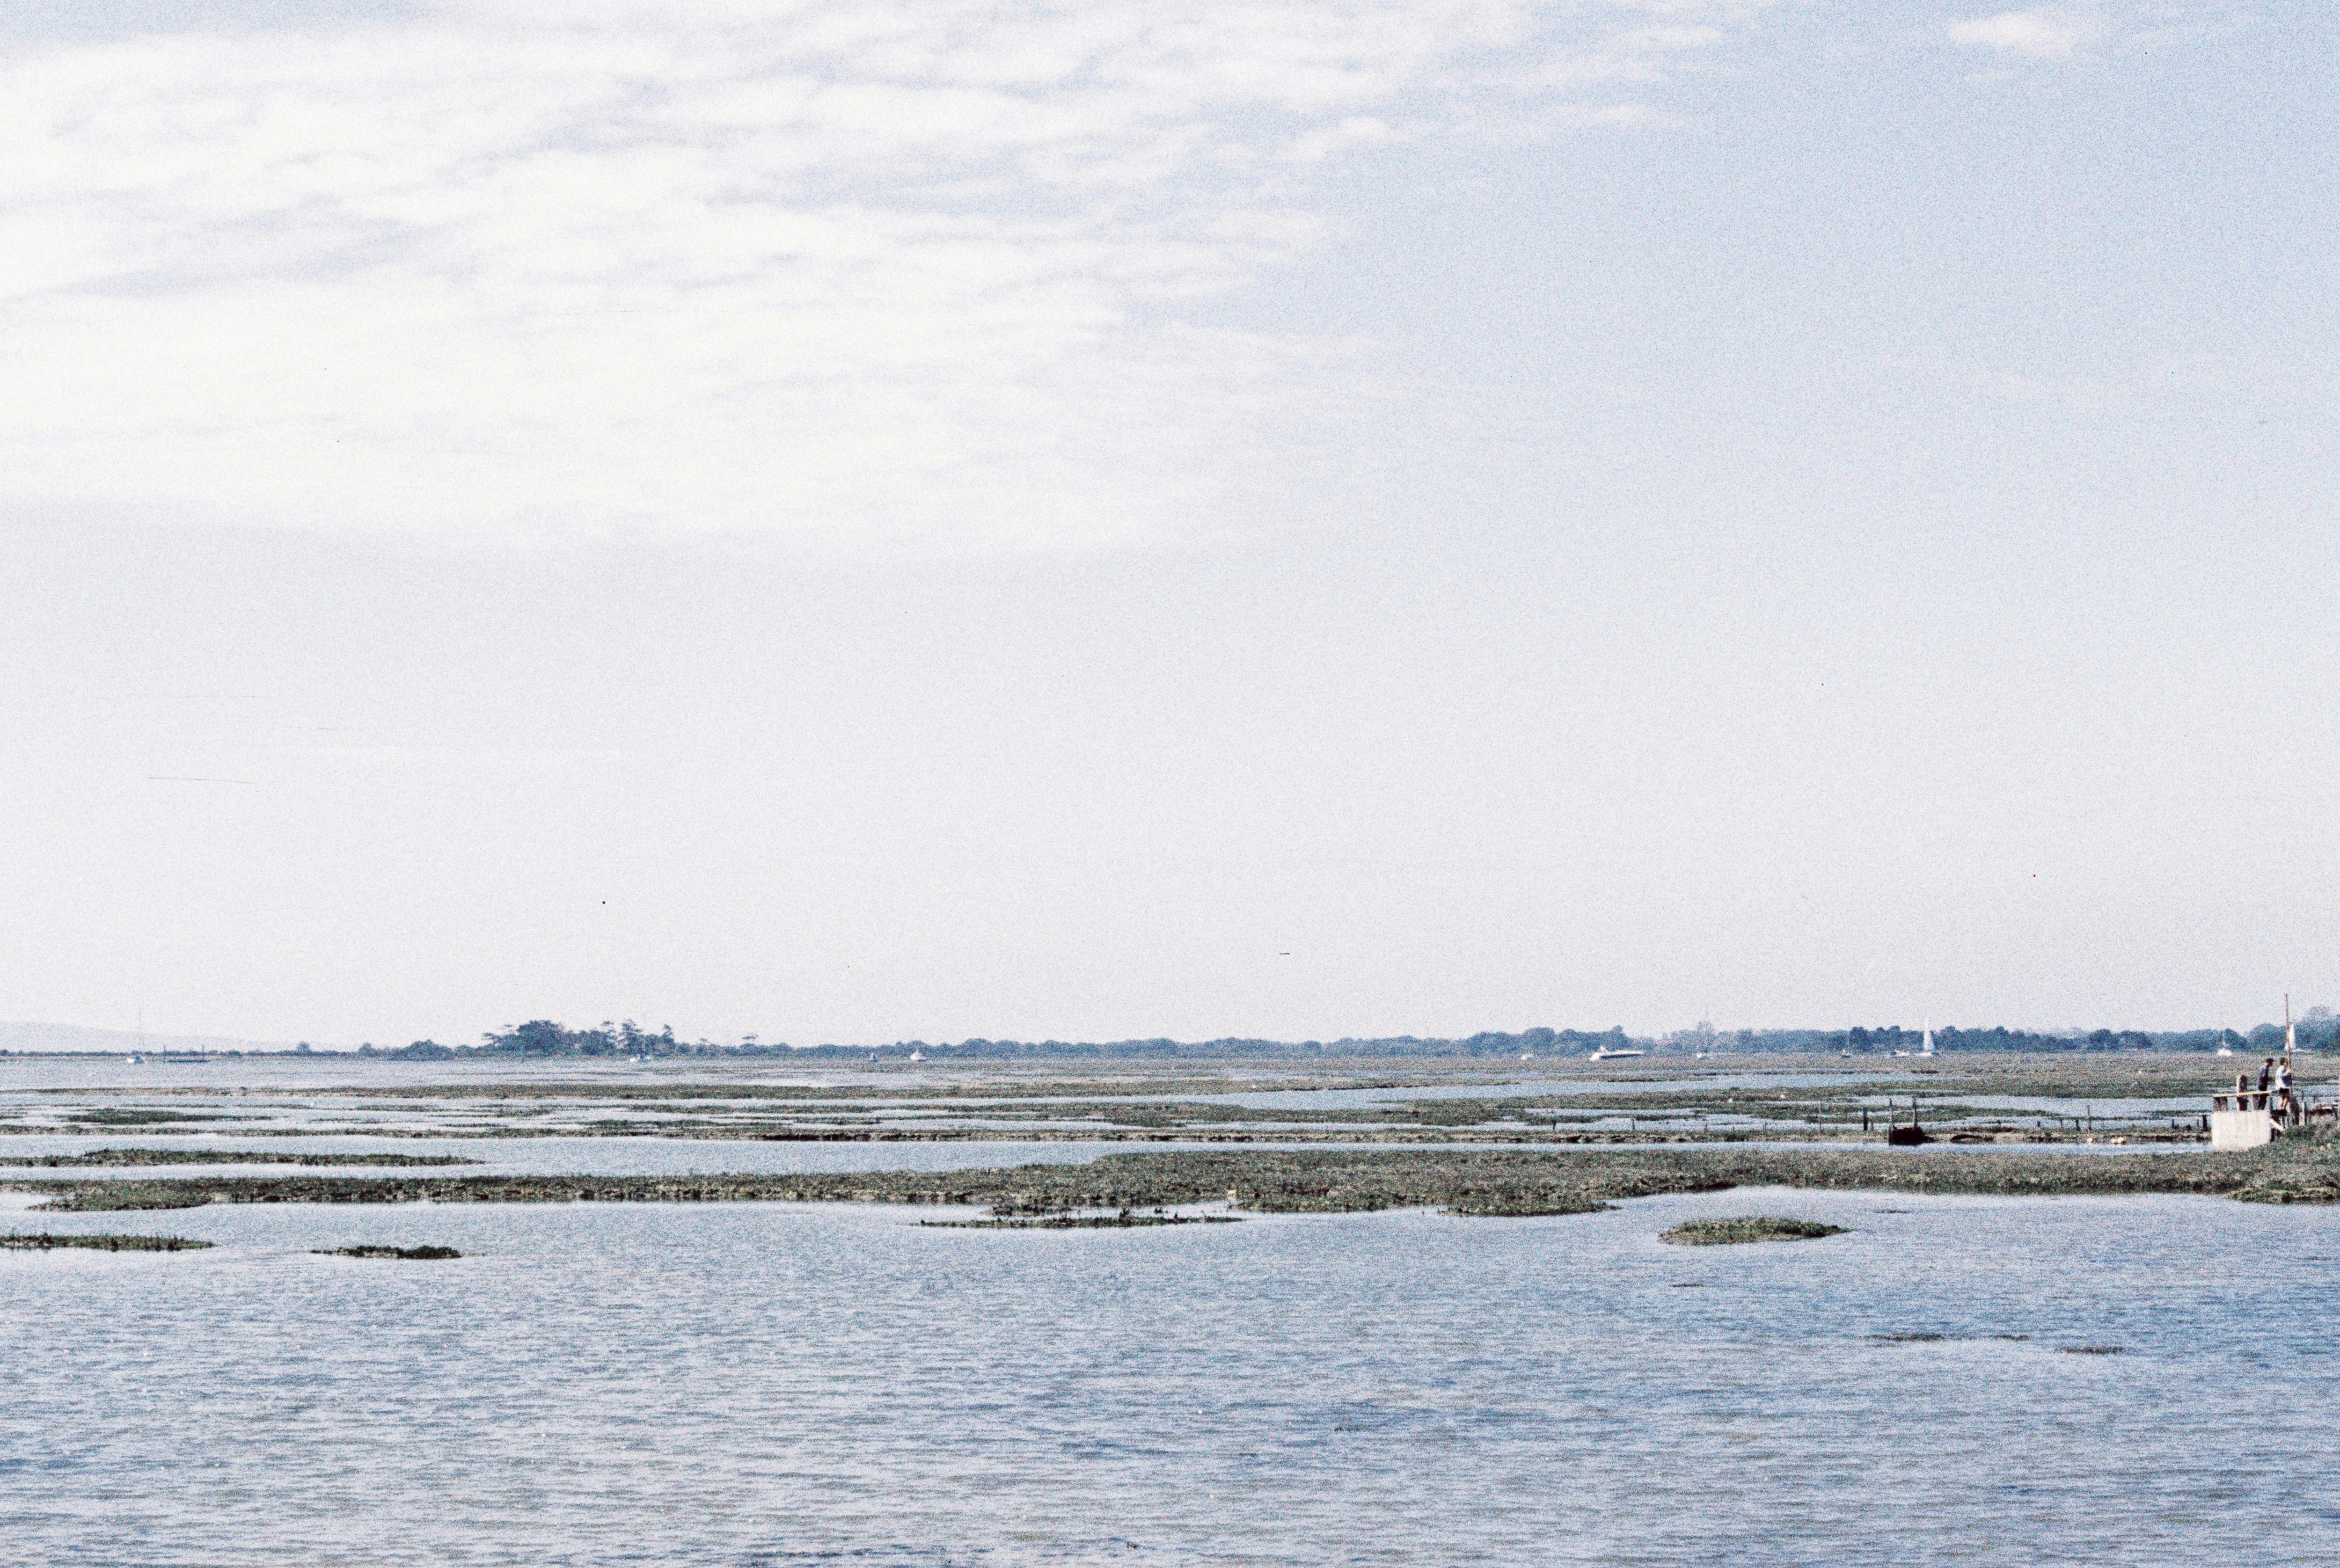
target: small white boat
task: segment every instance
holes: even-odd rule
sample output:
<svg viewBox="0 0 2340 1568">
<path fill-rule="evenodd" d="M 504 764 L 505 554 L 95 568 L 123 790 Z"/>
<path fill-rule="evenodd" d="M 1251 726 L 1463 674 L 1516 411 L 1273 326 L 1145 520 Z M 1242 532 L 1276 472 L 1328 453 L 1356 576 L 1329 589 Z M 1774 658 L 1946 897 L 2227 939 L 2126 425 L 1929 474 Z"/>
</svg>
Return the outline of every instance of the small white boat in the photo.
<svg viewBox="0 0 2340 1568">
<path fill-rule="evenodd" d="M 1589 1054 L 1588 1059 L 1594 1061 L 1642 1057 L 1647 1054 L 1644 1050 L 1634 1048 L 1610 1048 L 1604 1047 L 1596 1049 Z"/>
</svg>

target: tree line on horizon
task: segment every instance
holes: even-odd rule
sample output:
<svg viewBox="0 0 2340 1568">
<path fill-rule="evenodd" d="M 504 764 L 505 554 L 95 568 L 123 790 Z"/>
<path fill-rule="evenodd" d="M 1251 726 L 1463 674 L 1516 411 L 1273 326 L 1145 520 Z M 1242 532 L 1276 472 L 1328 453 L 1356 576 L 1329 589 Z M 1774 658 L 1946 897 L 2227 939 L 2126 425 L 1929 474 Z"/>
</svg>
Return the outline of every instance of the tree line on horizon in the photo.
<svg viewBox="0 0 2340 1568">
<path fill-rule="evenodd" d="M 829 1044 L 800 1047 L 745 1035 L 737 1044 L 678 1040 L 670 1025 L 651 1032 L 629 1020 L 576 1030 L 554 1020 L 536 1019 L 484 1034 L 479 1045 L 450 1047 L 425 1038 L 396 1049 L 365 1046 L 355 1054 L 397 1059 L 449 1059 L 461 1057 L 751 1057 L 901 1058 L 915 1053 L 934 1058 L 984 1059 L 1025 1057 L 1195 1057 L 1248 1054 L 1413 1057 L 1581 1056 L 1602 1049 L 1675 1055 L 1700 1052 L 1882 1055 L 1914 1054 L 1922 1048 L 1923 1031 L 1895 1025 L 1830 1030 L 1789 1029 L 1692 1030 L 1657 1038 L 1631 1037 L 1621 1026 L 1597 1032 L 1540 1027 L 1512 1033 L 1487 1031 L 1459 1039 L 1408 1036 L 1298 1042 L 1233 1037 L 1191 1042 L 1162 1038 L 1099 1042 L 969 1039 L 957 1043 L 908 1040 L 877 1046 Z M 2243 1033 L 2228 1028 L 2156 1032 L 2132 1029 L 2057 1033 L 1946 1027 L 1933 1030 L 1937 1052 L 2049 1052 L 2278 1050 L 2284 1042 L 2283 1026 L 2269 1023 Z M 2295 1026 L 2302 1047 L 2324 1050 L 2340 1043 L 2340 1019 L 2316 1007 Z"/>
</svg>

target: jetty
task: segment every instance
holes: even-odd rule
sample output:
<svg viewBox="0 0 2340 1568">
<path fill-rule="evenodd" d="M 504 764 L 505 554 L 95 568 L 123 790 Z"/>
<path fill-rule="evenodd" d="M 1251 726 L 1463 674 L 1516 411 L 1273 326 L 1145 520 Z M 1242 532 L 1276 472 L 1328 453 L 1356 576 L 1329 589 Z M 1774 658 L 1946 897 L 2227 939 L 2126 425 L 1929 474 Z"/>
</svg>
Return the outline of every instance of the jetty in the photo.
<svg viewBox="0 0 2340 1568">
<path fill-rule="evenodd" d="M 2311 1100 L 2305 1093 L 2272 1088 L 2216 1091 L 2211 1095 L 2210 1145 L 2214 1151 L 2240 1150 L 2263 1146 L 2285 1135 L 2315 1127 L 2331 1127 L 2340 1121 L 2340 1107 L 2328 1098 Z"/>
<path fill-rule="evenodd" d="M 2209 1127 L 2213 1151 L 2242 1150 L 2265 1146 L 2288 1133 L 2340 1124 L 2340 1103 L 2330 1097 L 2335 1091 L 2328 1087 L 2318 1099 L 2294 1085 L 2294 1061 L 2297 1049 L 2296 1027 L 2291 1015 L 2290 995 L 2284 997 L 2285 1033 L 2281 1057 L 2269 1057 L 2254 1089 L 2244 1075 L 2237 1075 L 2233 1089 L 2213 1091 Z"/>
</svg>

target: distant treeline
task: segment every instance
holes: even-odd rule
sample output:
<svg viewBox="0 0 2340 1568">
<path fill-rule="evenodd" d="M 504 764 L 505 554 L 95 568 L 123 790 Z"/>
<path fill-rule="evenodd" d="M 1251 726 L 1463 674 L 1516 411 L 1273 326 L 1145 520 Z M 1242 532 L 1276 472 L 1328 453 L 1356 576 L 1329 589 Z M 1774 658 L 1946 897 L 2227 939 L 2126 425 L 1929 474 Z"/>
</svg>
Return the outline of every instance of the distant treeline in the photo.
<svg viewBox="0 0 2340 1568">
<path fill-rule="evenodd" d="M 954 1044 L 912 1040 L 876 1046 L 828 1044 L 800 1047 L 747 1037 L 734 1044 L 679 1040 L 669 1026 L 652 1032 L 628 1021 L 581 1030 L 540 1018 L 489 1034 L 476 1046 L 448 1047 L 425 1039 L 397 1049 L 362 1047 L 357 1055 L 396 1058 L 772 1057 L 843 1060 L 919 1057 L 940 1060 L 1069 1057 L 1172 1059 L 1274 1054 L 1432 1057 L 1582 1056 L 1602 1048 L 1672 1055 L 1706 1051 L 1868 1055 L 1914 1054 L 1922 1048 L 1923 1031 L 1896 1025 L 1834 1030 L 1688 1030 L 1659 1039 L 1630 1037 L 1621 1027 L 1597 1032 L 1537 1027 L 1515 1033 L 1484 1032 L 1463 1038 L 1395 1037 L 1294 1042 L 1234 1037 L 1187 1042 L 1159 1038 L 1096 1043 L 970 1039 Z M 1933 1037 L 1938 1052 L 2213 1051 L 2223 1048 L 2272 1052 L 2282 1046 L 2283 1027 L 2266 1023 L 2246 1034 L 2228 1029 L 2155 1032 L 2109 1029 L 2048 1034 L 2005 1028 L 1938 1027 Z M 2340 1044 L 2340 1022 L 2318 1007 L 2296 1026 L 2301 1046 L 2322 1049 Z"/>
<path fill-rule="evenodd" d="M 1270 1053 L 1442 1057 L 1515 1054 L 1585 1054 L 1596 1049 L 1652 1048 L 1651 1043 L 1631 1041 L 1621 1027 L 1599 1032 L 1535 1028 L 1514 1034 L 1487 1032 L 1459 1040 L 1412 1037 L 1295 1042 L 1234 1037 L 1195 1042 L 1159 1038 L 1100 1043 L 971 1039 L 955 1044 L 914 1040 L 878 1046 L 827 1044 L 802 1047 L 748 1037 L 737 1044 L 678 1040 L 669 1026 L 652 1033 L 629 1021 L 582 1030 L 541 1018 L 485 1035 L 481 1045 L 451 1047 L 424 1039 L 399 1048 L 361 1047 L 360 1056 L 409 1059 L 442 1059 L 480 1057 L 765 1057 L 861 1058 L 917 1055 L 937 1058 L 985 1059 L 1038 1057 L 1205 1057 Z"/>
<path fill-rule="evenodd" d="M 2230 1029 L 2156 1032 L 2101 1028 L 2083 1033 L 2038 1033 L 1998 1027 L 1988 1028 L 1938 1027 L 1933 1032 L 1936 1051 L 2066 1052 L 2137 1050 L 2213 1051 L 2222 1047 L 2240 1049 L 2269 1038 L 2281 1045 L 2282 1027 L 2266 1024 L 2246 1036 Z M 1694 1044 L 1694 1037 L 1669 1037 L 1661 1049 L 1708 1049 L 1738 1052 L 1778 1052 L 1877 1054 L 1915 1053 L 1923 1049 L 1924 1032 L 1898 1025 L 1840 1030 L 1727 1030 L 1710 1036 L 1711 1044 Z M 2299 1029 L 2302 1046 L 2311 1044 L 2308 1025 Z M 2328 1042 L 2333 1030 L 2326 1025 L 2320 1038 Z"/>
<path fill-rule="evenodd" d="M 572 1029 L 554 1021 L 539 1019 L 485 1035 L 480 1046 L 448 1047 L 425 1038 L 393 1050 L 362 1046 L 358 1055 L 410 1059 L 441 1059 L 473 1057 L 665 1057 L 696 1055 L 776 1054 L 788 1047 L 759 1046 L 752 1036 L 739 1047 L 718 1047 L 704 1041 L 690 1045 L 677 1040 L 669 1025 L 652 1034 L 630 1020 L 590 1029 Z"/>
</svg>

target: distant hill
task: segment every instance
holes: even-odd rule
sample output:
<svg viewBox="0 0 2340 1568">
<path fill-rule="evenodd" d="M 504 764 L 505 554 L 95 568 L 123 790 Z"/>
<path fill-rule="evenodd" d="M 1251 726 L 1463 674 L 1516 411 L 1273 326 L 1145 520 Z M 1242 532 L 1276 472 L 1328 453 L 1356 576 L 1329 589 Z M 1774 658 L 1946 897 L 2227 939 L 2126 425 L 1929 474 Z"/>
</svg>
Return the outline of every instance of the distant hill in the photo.
<svg viewBox="0 0 2340 1568">
<path fill-rule="evenodd" d="M 0 1050 L 19 1053 L 119 1053 L 143 1050 L 160 1053 L 283 1050 L 292 1048 L 285 1044 L 224 1037 L 150 1033 L 143 1037 L 136 1032 L 42 1022 L 0 1022 Z"/>
</svg>

